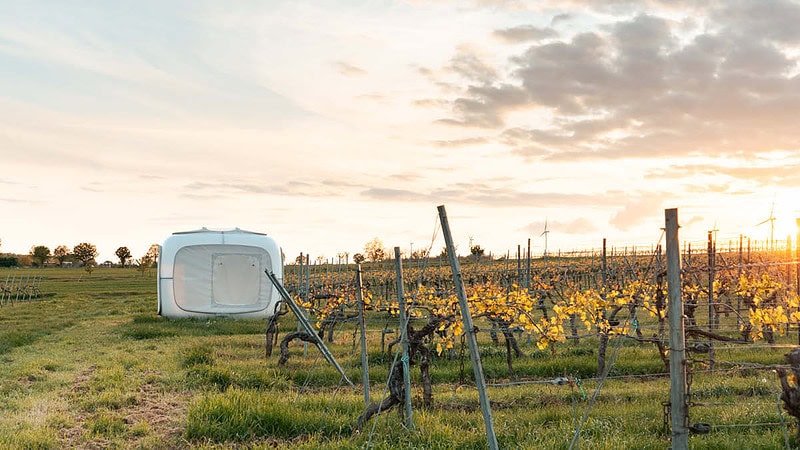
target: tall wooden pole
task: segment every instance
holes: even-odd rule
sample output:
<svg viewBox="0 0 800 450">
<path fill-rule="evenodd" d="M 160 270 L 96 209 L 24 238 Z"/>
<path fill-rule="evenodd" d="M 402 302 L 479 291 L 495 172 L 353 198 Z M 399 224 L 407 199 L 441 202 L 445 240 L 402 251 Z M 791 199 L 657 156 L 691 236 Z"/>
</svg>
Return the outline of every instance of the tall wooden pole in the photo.
<svg viewBox="0 0 800 450">
<path fill-rule="evenodd" d="M 412 418 L 411 393 L 408 338 L 407 330 L 408 326 L 408 318 L 406 312 L 406 304 L 404 294 L 402 264 L 399 247 L 394 247 L 397 287 L 397 293 L 399 309 L 401 337 L 404 390 L 405 417 L 407 428 L 412 429 L 414 426 Z"/>
<path fill-rule="evenodd" d="M 441 225 L 447 248 L 447 252 L 450 263 L 457 296 L 459 300 L 466 337 L 468 343 L 473 370 L 481 408 L 483 415 L 489 450 L 498 450 L 498 444 L 494 429 L 491 408 L 486 389 L 476 336 L 476 332 L 467 302 L 462 276 L 446 214 L 444 205 L 439 205 L 438 209 Z"/>
<path fill-rule="evenodd" d="M 667 268 L 668 293 L 669 301 L 670 341 L 670 401 L 672 450 L 688 450 L 688 423 L 686 389 L 686 358 L 684 324 L 684 312 L 681 294 L 681 266 L 679 250 L 678 227 L 678 209 L 665 209 Z"/>
</svg>

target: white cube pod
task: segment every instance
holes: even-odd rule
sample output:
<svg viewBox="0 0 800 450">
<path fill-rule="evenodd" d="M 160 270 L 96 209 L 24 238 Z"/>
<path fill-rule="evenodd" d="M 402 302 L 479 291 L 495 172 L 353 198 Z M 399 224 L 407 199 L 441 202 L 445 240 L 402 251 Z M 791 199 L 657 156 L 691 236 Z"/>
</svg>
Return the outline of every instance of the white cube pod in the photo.
<svg viewBox="0 0 800 450">
<path fill-rule="evenodd" d="M 264 272 L 271 271 L 281 282 L 283 277 L 283 265 L 280 249 L 273 239 L 264 234 L 235 229 L 231 230 L 211 230 L 203 228 L 193 231 L 174 233 L 166 239 L 160 249 L 158 265 L 158 315 L 169 318 L 226 316 L 254 318 L 271 317 L 281 297 Z"/>
</svg>

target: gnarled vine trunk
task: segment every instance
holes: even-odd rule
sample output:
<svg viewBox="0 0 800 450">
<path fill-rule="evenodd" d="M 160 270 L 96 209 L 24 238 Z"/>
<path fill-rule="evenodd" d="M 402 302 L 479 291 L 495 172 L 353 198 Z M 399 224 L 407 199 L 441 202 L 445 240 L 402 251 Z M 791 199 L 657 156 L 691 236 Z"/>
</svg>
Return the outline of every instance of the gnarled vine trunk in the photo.
<svg viewBox="0 0 800 450">
<path fill-rule="evenodd" d="M 354 428 L 354 432 L 359 432 L 368 421 L 374 416 L 383 412 L 391 410 L 394 406 L 402 404 L 404 400 L 405 392 L 403 384 L 403 366 L 402 361 L 398 360 L 394 365 L 391 371 L 391 375 L 388 382 L 389 394 L 380 402 L 374 402 L 367 406 L 364 412 L 360 415 Z M 401 415 L 403 414 L 403 408 L 398 408 Z"/>
<path fill-rule="evenodd" d="M 281 355 L 278 362 L 278 366 L 281 366 L 287 362 L 290 356 L 289 349 L 289 343 L 295 339 L 306 342 L 311 343 L 317 346 L 317 342 L 315 338 L 311 335 L 305 332 L 292 332 L 284 336 L 280 343 L 280 351 Z"/>
<path fill-rule="evenodd" d="M 782 392 L 780 397 L 783 402 L 783 406 L 786 411 L 798 421 L 798 434 L 797 438 L 800 439 L 800 385 L 797 384 L 800 379 L 800 348 L 796 348 L 789 353 L 785 355 L 786 360 L 791 366 L 791 374 L 794 375 L 794 383 L 790 384 L 788 379 L 789 373 L 786 369 L 782 368 L 777 369 L 777 373 L 780 380 L 781 388 Z"/>
</svg>

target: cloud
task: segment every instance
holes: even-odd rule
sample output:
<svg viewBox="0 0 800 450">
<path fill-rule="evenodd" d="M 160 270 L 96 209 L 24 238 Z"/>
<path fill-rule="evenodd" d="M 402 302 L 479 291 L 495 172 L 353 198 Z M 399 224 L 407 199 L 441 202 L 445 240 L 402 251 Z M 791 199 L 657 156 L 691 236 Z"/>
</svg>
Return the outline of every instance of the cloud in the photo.
<svg viewBox="0 0 800 450">
<path fill-rule="evenodd" d="M 327 179 L 322 181 L 292 181 L 280 184 L 275 184 L 255 182 L 224 182 L 220 181 L 204 182 L 194 182 L 184 185 L 184 195 L 197 197 L 212 196 L 216 198 L 243 194 L 260 195 L 270 195 L 316 197 L 340 197 L 346 195 L 348 188 L 364 188 L 361 184 Z"/>
<path fill-rule="evenodd" d="M 377 200 L 400 201 L 414 201 L 428 198 L 424 195 L 410 190 L 402 189 L 380 188 L 370 188 L 361 192 L 361 196 L 371 199 Z"/>
<path fill-rule="evenodd" d="M 66 111 L 71 119 L 115 118 L 122 121 L 137 117 L 185 120 L 189 117 L 205 120 L 226 121 L 242 126 L 273 124 L 311 115 L 296 103 L 272 90 L 255 76 L 253 69 L 240 62 L 247 51 L 230 51 L 240 45 L 234 33 L 219 40 L 207 29 L 202 28 L 186 11 L 169 5 L 141 2 L 135 9 L 121 4 L 47 5 L 29 5 L 9 11 L 0 18 L 0 71 L 16 75 L 0 86 L 0 97 L 56 111 Z M 227 42 L 227 54 L 213 55 L 211 49 L 221 41 Z M 209 45 L 197 45 L 200 40 Z"/>
<path fill-rule="evenodd" d="M 559 34 L 554 30 L 550 28 L 541 28 L 530 25 L 521 25 L 519 26 L 496 30 L 491 34 L 495 37 L 504 42 L 511 43 L 519 43 L 531 41 L 537 41 L 549 38 L 555 37 Z"/>
<path fill-rule="evenodd" d="M 449 106 L 450 102 L 446 100 L 442 99 L 418 99 L 413 101 L 412 100 L 412 105 L 423 108 L 445 108 Z"/>
<path fill-rule="evenodd" d="M 634 227 L 641 224 L 654 217 L 663 210 L 661 206 L 663 202 L 658 198 L 647 196 L 629 202 L 611 218 L 610 223 L 620 230 L 625 231 L 629 230 Z"/>
<path fill-rule="evenodd" d="M 685 186 L 685 191 L 688 193 L 706 194 L 711 193 L 730 193 L 731 189 L 730 183 L 725 183 L 717 184 L 710 183 L 706 184 L 689 184 Z"/>
<path fill-rule="evenodd" d="M 566 22 L 572 20 L 573 16 L 572 14 L 566 13 L 561 13 L 553 16 L 550 23 L 551 26 L 555 26 L 560 23 L 562 22 Z"/>
<path fill-rule="evenodd" d="M 367 74 L 366 70 L 343 61 L 334 61 L 330 64 L 336 71 L 342 75 L 350 77 L 362 76 Z"/>
<path fill-rule="evenodd" d="M 477 180 L 470 182 L 453 183 L 444 187 L 433 187 L 420 192 L 407 189 L 391 188 L 369 188 L 361 191 L 360 195 L 366 199 L 380 201 L 426 202 L 431 204 L 456 203 L 474 205 L 489 208 L 515 208 L 525 205 L 535 205 L 540 208 L 569 206 L 587 208 L 608 208 L 623 204 L 629 194 L 618 191 L 609 191 L 590 194 L 555 192 L 530 192 L 503 185 L 502 183 L 489 180 Z"/>
<path fill-rule="evenodd" d="M 775 42 L 783 44 L 800 44 L 800 29 L 797 25 L 800 20 L 800 3 L 784 0 L 774 0 L 769 2 L 751 1 L 740 1 L 726 2 L 726 7 L 717 9 L 712 12 L 710 19 L 714 22 L 724 24 L 726 31 L 739 37 L 750 39 Z"/>
<path fill-rule="evenodd" d="M 627 12 L 579 33 L 533 42 L 489 71 L 474 70 L 469 82 L 454 96 L 443 89 L 440 104 L 449 104 L 449 114 L 437 123 L 463 127 L 497 129 L 501 140 L 515 154 L 528 159 L 542 158 L 557 162 L 598 159 L 755 155 L 777 149 L 794 150 L 800 148 L 800 129 L 795 122 L 800 112 L 800 55 L 790 47 L 800 43 L 800 4 L 786 1 L 768 2 L 725 2 L 701 4 L 704 22 L 692 21 L 697 9 L 687 2 L 651 2 L 658 6 L 647 13 L 637 13 L 636 2 L 614 2 Z M 533 125 L 512 112 L 537 110 L 549 118 Z M 507 30 L 510 36 L 527 30 L 535 35 L 535 25 L 521 25 Z M 460 47 L 455 50 L 456 58 L 464 52 Z"/>
<path fill-rule="evenodd" d="M 708 179 L 717 179 L 713 177 L 722 177 L 728 180 L 741 180 L 753 183 L 759 187 L 783 187 L 792 188 L 800 185 L 800 162 L 788 160 L 765 165 L 755 165 L 753 161 L 743 163 L 736 166 L 724 166 L 716 164 L 691 164 L 677 165 L 665 170 L 650 172 L 654 176 L 664 178 L 679 178 L 696 179 L 700 177 Z M 709 183 L 709 189 L 713 186 Z M 714 190 L 718 193 L 723 191 Z M 726 183 L 720 186 L 727 186 Z"/>
<path fill-rule="evenodd" d="M 450 64 L 447 69 L 458 74 L 467 80 L 484 83 L 488 82 L 494 79 L 498 76 L 496 69 L 484 61 L 480 53 L 467 46 L 458 46 L 456 53 L 451 59 Z"/>
<path fill-rule="evenodd" d="M 43 202 L 36 202 L 22 199 L 10 198 L 6 198 L 0 197 L 0 202 L 6 203 L 21 204 L 40 204 Z"/>
<path fill-rule="evenodd" d="M 389 175 L 389 179 L 397 181 L 406 182 L 413 182 L 418 180 L 422 178 L 420 174 L 416 173 L 408 172 L 398 173 Z"/>
<path fill-rule="evenodd" d="M 359 99 L 377 101 L 382 101 L 387 99 L 387 96 L 383 94 L 373 93 L 369 93 L 371 94 L 365 94 L 359 95 L 355 98 Z"/>
<path fill-rule="evenodd" d="M 438 147 L 445 148 L 450 148 L 470 146 L 482 144 L 489 142 L 489 139 L 485 137 L 474 137 L 470 138 L 467 138 L 451 140 L 442 140 L 432 141 L 432 144 Z"/>
</svg>

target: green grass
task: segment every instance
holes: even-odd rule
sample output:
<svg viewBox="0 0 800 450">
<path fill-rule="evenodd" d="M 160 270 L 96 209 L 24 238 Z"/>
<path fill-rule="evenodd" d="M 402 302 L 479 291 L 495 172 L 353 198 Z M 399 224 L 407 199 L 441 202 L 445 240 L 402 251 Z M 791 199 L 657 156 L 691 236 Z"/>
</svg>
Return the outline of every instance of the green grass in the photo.
<svg viewBox="0 0 800 450">
<path fill-rule="evenodd" d="M 396 411 L 380 415 L 357 434 L 352 429 L 364 407 L 362 392 L 348 388 L 314 347 L 292 343 L 290 359 L 284 367 L 277 367 L 277 348 L 270 358 L 264 358 L 264 320 L 166 320 L 156 315 L 155 273 L 143 275 L 134 270 L 98 268 L 91 276 L 78 269 L 45 269 L 41 299 L 0 305 L 0 448 L 236 448 L 283 448 L 330 449 L 371 448 L 485 449 L 484 427 L 469 360 L 460 358 L 461 347 L 431 360 L 435 405 L 422 409 L 419 369 L 412 367 L 415 430 L 407 430 Z M 513 361 L 517 380 L 542 380 L 564 375 L 582 379 L 581 385 L 527 384 L 489 388 L 495 428 L 501 448 L 566 449 L 596 387 L 597 340 L 588 338 L 541 352 L 523 339 L 520 344 L 527 356 Z M 614 365 L 580 433 L 580 448 L 668 448 L 670 435 L 664 429 L 663 402 L 669 399 L 669 381 L 654 346 L 622 341 Z M 763 425 L 780 421 L 776 399 L 779 390 L 773 372 L 750 369 L 695 374 L 692 379 L 693 401 L 707 403 L 690 409 L 691 421 L 715 425 L 711 434 L 690 436 L 691 448 L 785 448 L 781 426 Z M 371 399 L 380 399 L 393 355 L 380 353 L 380 330 L 391 320 L 373 313 L 368 317 Z M 353 382 L 361 381 L 359 350 L 354 345 L 355 324 L 340 325 L 330 349 Z M 787 350 L 726 345 L 717 348 L 717 361 L 747 361 L 762 364 L 782 363 Z M 503 344 L 492 345 L 487 333 L 480 333 L 481 357 L 489 383 L 510 382 Z M 295 329 L 295 322 L 287 315 L 280 322 L 281 333 Z M 795 421 L 784 414 L 794 443 Z M 609 358 L 618 345 L 613 339 L 609 345 Z M 782 343 L 797 342 L 795 336 L 782 338 Z M 0 270 L 0 279 L 17 272 Z"/>
</svg>

